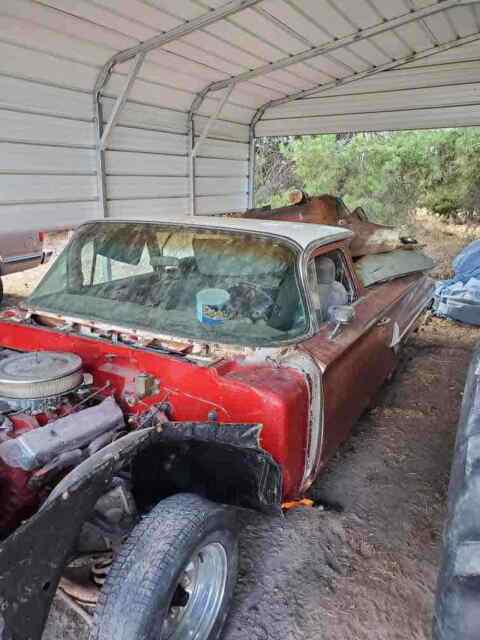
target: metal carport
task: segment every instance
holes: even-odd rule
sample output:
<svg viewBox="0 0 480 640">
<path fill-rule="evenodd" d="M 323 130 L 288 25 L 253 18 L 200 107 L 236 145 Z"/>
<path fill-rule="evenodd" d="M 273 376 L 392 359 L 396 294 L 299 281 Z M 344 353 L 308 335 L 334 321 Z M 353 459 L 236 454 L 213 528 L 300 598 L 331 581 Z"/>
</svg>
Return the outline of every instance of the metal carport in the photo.
<svg viewBox="0 0 480 640">
<path fill-rule="evenodd" d="M 156 218 L 165 215 L 210 214 L 243 210 L 251 203 L 255 136 L 480 125 L 480 0 L 233 0 L 227 3 L 223 0 L 2 0 L 0 11 L 0 106 L 1 114 L 0 169 L 0 209 L 2 230 L 66 228 L 99 216 Z"/>
</svg>

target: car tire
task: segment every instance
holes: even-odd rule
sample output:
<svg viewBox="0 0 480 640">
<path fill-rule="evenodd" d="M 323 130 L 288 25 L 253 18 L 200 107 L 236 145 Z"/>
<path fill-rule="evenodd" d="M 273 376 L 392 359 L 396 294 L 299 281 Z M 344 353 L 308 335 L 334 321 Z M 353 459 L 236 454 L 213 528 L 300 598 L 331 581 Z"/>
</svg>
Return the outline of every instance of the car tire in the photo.
<svg viewBox="0 0 480 640">
<path fill-rule="evenodd" d="M 216 640 L 220 635 L 230 607 L 237 576 L 238 554 L 236 515 L 232 508 L 212 503 L 194 494 L 177 494 L 162 501 L 136 526 L 116 557 L 100 595 L 90 640 L 164 640 L 181 640 L 194 637 L 198 640 Z"/>
</svg>

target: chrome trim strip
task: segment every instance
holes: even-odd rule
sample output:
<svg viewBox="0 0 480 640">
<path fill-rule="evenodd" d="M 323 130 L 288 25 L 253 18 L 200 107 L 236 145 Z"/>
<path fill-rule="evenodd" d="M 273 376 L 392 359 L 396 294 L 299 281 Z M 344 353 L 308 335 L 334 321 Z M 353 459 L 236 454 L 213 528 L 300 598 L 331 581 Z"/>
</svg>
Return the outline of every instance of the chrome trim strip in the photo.
<svg viewBox="0 0 480 640">
<path fill-rule="evenodd" d="M 277 360 L 279 366 L 288 367 L 296 369 L 304 375 L 308 385 L 309 393 L 309 418 L 304 470 L 299 493 L 305 493 L 314 481 L 316 476 L 324 444 L 324 418 L 322 384 L 322 373 L 314 359 L 305 352 L 296 350 Z"/>
<path fill-rule="evenodd" d="M 2 262 L 6 264 L 13 264 L 32 261 L 33 260 L 37 260 L 41 261 L 43 258 L 43 251 L 38 253 L 18 256 L 9 256 L 2 258 Z"/>
</svg>

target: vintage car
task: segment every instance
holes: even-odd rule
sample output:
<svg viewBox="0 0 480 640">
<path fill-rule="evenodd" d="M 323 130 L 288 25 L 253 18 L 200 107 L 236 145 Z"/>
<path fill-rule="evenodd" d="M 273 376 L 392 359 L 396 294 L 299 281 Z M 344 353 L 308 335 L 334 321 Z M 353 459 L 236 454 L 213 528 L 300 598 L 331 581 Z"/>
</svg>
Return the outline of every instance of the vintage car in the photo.
<svg viewBox="0 0 480 640">
<path fill-rule="evenodd" d="M 57 586 L 68 600 L 95 614 L 90 638 L 97 640 L 172 639 L 212 640 L 219 637 L 232 599 L 237 571 L 236 506 L 281 513 L 282 504 L 302 497 L 395 367 L 398 351 L 432 297 L 432 280 L 421 271 L 365 288 L 356 275 L 348 247 L 354 234 L 347 228 L 267 220 L 200 218 L 155 222 L 104 220 L 82 225 L 24 306 L 0 314 L 0 528 L 0 609 L 5 638 L 39 640 Z"/>
<path fill-rule="evenodd" d="M 3 287 L 2 278 L 11 274 L 16 273 L 36 267 L 49 261 L 53 251 L 44 249 L 44 234 L 41 232 L 17 232 L 15 233 L 0 233 L 0 303 L 3 297 Z"/>
</svg>

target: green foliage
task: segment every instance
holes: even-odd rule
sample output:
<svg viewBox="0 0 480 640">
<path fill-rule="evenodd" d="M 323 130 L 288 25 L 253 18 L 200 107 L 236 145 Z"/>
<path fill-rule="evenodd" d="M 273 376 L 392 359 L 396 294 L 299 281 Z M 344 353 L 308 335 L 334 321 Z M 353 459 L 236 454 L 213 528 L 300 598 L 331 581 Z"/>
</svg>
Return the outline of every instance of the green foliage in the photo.
<svg viewBox="0 0 480 640">
<path fill-rule="evenodd" d="M 293 139 L 288 138 L 270 137 L 257 140 L 256 147 L 255 201 L 257 206 L 263 206 L 270 203 L 274 206 L 280 206 L 287 202 L 287 193 L 289 189 L 301 187 L 302 181 L 295 173 L 294 163 L 280 150 Z"/>
<path fill-rule="evenodd" d="M 276 166 L 289 167 L 269 192 L 264 191 L 263 205 L 267 199 L 275 206 L 286 203 L 286 191 L 290 188 L 302 188 L 311 194 L 331 193 L 343 197 L 350 207 L 363 206 L 373 220 L 387 223 L 404 221 L 410 211 L 423 206 L 440 215 L 477 214 L 480 209 L 480 128 L 467 128 L 386 133 L 365 133 L 348 136 L 324 135 L 282 139 L 276 139 L 274 148 L 270 147 L 271 157 L 277 157 Z M 284 165 L 277 159 L 283 157 Z"/>
</svg>

